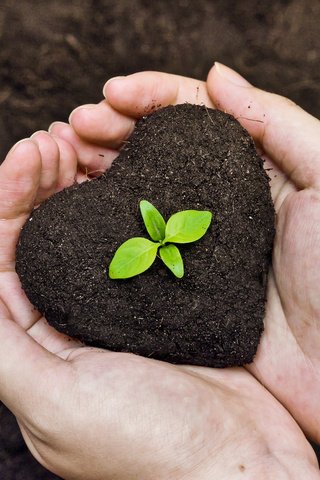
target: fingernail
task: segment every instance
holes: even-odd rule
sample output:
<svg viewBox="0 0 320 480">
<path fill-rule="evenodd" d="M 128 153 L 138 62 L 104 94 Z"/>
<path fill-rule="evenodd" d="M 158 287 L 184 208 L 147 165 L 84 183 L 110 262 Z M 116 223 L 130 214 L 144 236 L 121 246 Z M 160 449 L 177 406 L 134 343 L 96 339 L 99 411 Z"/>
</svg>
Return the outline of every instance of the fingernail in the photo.
<svg viewBox="0 0 320 480">
<path fill-rule="evenodd" d="M 112 82 L 117 80 L 121 80 L 126 78 L 126 76 L 116 76 L 114 77 L 113 77 L 109 79 L 108 80 L 105 84 L 105 87 Z"/>
<path fill-rule="evenodd" d="M 98 106 L 95 104 L 84 104 L 86 105 L 82 105 L 74 109 L 69 116 L 68 120 L 70 124 L 71 123 L 73 115 L 78 111 L 80 110 L 84 110 L 84 111 L 88 110 L 92 110 L 96 108 Z"/>
<path fill-rule="evenodd" d="M 117 77 L 113 77 L 108 80 L 105 84 L 103 88 L 103 93 L 105 96 L 106 87 L 111 83 L 115 81 L 121 81 L 127 78 L 125 77 L 127 76 L 115 76 Z"/>
<path fill-rule="evenodd" d="M 17 142 L 9 151 L 7 155 L 12 153 L 16 151 L 21 145 L 27 142 L 32 142 L 34 144 L 36 143 L 30 138 L 26 138 Z"/>
<path fill-rule="evenodd" d="M 246 87 L 252 86 L 248 81 L 239 74 L 230 68 L 220 63 L 216 62 L 215 61 L 214 67 L 217 73 L 223 78 L 228 81 L 237 86 Z"/>
<path fill-rule="evenodd" d="M 36 137 L 40 134 L 50 135 L 49 134 L 47 131 L 43 130 L 41 130 L 34 132 L 30 137 L 30 139 L 34 139 Z"/>
<path fill-rule="evenodd" d="M 62 125 L 60 124 L 67 125 L 63 122 L 59 121 L 56 121 L 54 122 L 49 126 L 48 131 L 51 135 L 52 130 L 54 129 L 56 125 Z"/>
</svg>

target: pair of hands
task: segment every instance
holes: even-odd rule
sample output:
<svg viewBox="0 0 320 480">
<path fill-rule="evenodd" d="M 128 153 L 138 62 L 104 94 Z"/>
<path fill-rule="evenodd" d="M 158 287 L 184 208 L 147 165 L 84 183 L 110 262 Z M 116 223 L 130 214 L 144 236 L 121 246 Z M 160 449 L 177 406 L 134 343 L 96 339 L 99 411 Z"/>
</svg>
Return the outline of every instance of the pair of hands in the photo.
<svg viewBox="0 0 320 480">
<path fill-rule="evenodd" d="M 146 480 L 269 478 L 320 479 L 320 475 L 314 454 L 300 428 L 310 437 L 320 442 L 320 153 L 320 123 L 287 99 L 258 90 L 229 68 L 216 64 L 209 73 L 207 83 L 168 74 L 145 72 L 111 80 L 104 87 L 105 100 L 98 104 L 80 107 L 71 114 L 70 124 L 54 123 L 47 132 L 37 132 L 31 138 L 18 143 L 9 153 L 0 169 L 0 398 L 15 414 L 26 442 L 33 455 L 46 467 L 67 480 L 133 479 Z M 264 333 L 254 362 L 245 368 L 216 369 L 173 365 L 128 354 L 89 348 L 53 330 L 26 299 L 15 271 L 15 248 L 21 228 L 35 205 L 61 189 L 107 169 L 132 130 L 136 119 L 149 113 L 155 106 L 187 102 L 215 106 L 234 115 L 255 139 L 270 171 L 272 195 L 277 213 L 277 231 L 269 279 Z"/>
</svg>

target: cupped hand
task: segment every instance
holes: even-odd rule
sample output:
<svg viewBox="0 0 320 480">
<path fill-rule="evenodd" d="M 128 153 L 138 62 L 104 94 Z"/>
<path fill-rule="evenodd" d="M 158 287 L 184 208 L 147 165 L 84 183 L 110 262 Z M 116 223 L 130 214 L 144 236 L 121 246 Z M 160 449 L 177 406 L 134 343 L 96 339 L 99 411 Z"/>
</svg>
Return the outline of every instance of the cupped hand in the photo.
<svg viewBox="0 0 320 480">
<path fill-rule="evenodd" d="M 276 223 L 276 235 L 273 254 L 273 263 L 269 278 L 268 298 L 265 322 L 265 331 L 255 361 L 248 368 L 292 414 L 311 438 L 320 443 L 320 416 L 319 412 L 320 394 L 320 122 L 288 99 L 256 89 L 240 76 L 226 67 L 218 65 L 210 71 L 208 78 L 208 91 L 218 108 L 226 110 L 237 118 L 251 134 L 266 156 L 266 165 L 273 169 L 269 172 L 277 214 Z"/>
<path fill-rule="evenodd" d="M 128 480 L 137 478 L 141 480 L 225 478 L 229 480 L 241 478 L 299 478 L 320 479 L 314 455 L 302 432 L 287 412 L 250 373 L 241 368 L 218 370 L 198 367 L 176 366 L 132 355 L 85 347 L 77 342 L 54 331 L 28 301 L 21 288 L 15 269 L 15 247 L 22 227 L 34 206 L 62 188 L 105 170 L 132 129 L 136 116 L 147 114 L 155 105 L 187 101 L 209 102 L 204 83 L 158 74 L 141 74 L 130 79 L 124 96 L 114 80 L 107 87 L 108 100 L 89 110 L 89 121 L 86 112 L 78 110 L 71 120 L 79 135 L 69 126 L 57 123 L 51 129 L 51 135 L 41 132 L 20 143 L 10 151 L 0 169 L 0 398 L 15 414 L 30 450 L 42 464 L 65 479 L 105 480 L 115 478 Z M 104 126 L 99 134 L 87 127 L 95 124 L 95 113 Z M 81 135 L 81 126 L 85 117 L 86 135 Z M 80 159 L 81 173 L 76 157 Z"/>
<path fill-rule="evenodd" d="M 122 116 L 137 117 L 149 113 L 156 106 L 186 102 L 212 105 L 235 116 L 254 138 L 259 151 L 265 159 L 265 166 L 270 177 L 272 195 L 276 210 L 276 235 L 273 254 L 273 263 L 270 269 L 264 333 L 255 360 L 248 369 L 291 413 L 310 437 L 320 443 L 320 234 L 320 122 L 288 99 L 256 89 L 234 71 L 220 64 L 216 64 L 209 73 L 206 85 L 195 80 L 152 72 L 146 72 L 113 79 L 106 84 L 104 92 L 107 99 L 97 106 L 81 107 L 74 111 L 70 118 L 71 126 L 55 126 L 63 135 L 68 131 L 77 150 L 77 138 L 99 143 L 108 142 L 108 112 L 116 110 L 122 117 L 115 123 L 125 136 L 129 126 L 128 119 Z"/>
</svg>

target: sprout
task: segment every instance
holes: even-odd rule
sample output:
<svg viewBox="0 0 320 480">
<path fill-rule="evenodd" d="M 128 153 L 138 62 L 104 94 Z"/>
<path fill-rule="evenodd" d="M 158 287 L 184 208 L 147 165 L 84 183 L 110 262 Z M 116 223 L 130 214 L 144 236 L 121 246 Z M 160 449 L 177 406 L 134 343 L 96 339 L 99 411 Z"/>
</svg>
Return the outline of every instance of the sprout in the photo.
<svg viewBox="0 0 320 480">
<path fill-rule="evenodd" d="M 109 267 L 109 277 L 112 279 L 125 279 L 130 278 L 146 271 L 153 263 L 159 250 L 160 258 L 177 278 L 182 278 L 184 274 L 184 267 L 182 258 L 179 249 L 174 243 L 190 243 L 199 240 L 206 232 L 212 220 L 212 213 L 208 211 L 188 210 L 178 212 L 172 215 L 166 223 L 159 211 L 149 201 L 143 200 L 140 203 L 140 209 L 143 220 L 148 233 L 152 241 L 142 237 L 135 237 L 126 241 L 117 249 Z"/>
</svg>

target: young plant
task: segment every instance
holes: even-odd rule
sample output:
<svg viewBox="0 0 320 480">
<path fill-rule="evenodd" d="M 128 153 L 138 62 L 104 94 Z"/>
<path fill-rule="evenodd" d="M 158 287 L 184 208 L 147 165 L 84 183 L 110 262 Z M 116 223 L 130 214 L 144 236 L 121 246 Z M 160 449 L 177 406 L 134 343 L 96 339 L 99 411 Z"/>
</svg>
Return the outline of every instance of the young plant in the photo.
<svg viewBox="0 0 320 480">
<path fill-rule="evenodd" d="M 109 267 L 109 277 L 112 279 L 126 279 L 137 275 L 147 270 L 153 263 L 159 250 L 160 258 L 176 277 L 182 278 L 184 274 L 184 264 L 179 249 L 174 243 L 189 243 L 199 240 L 206 232 L 212 220 L 212 213 L 208 211 L 188 210 L 178 212 L 172 215 L 166 223 L 159 211 L 149 201 L 143 200 L 140 203 L 140 210 L 145 226 L 150 237 L 154 241 L 141 237 L 135 237 L 126 241 L 117 249 Z"/>
</svg>

